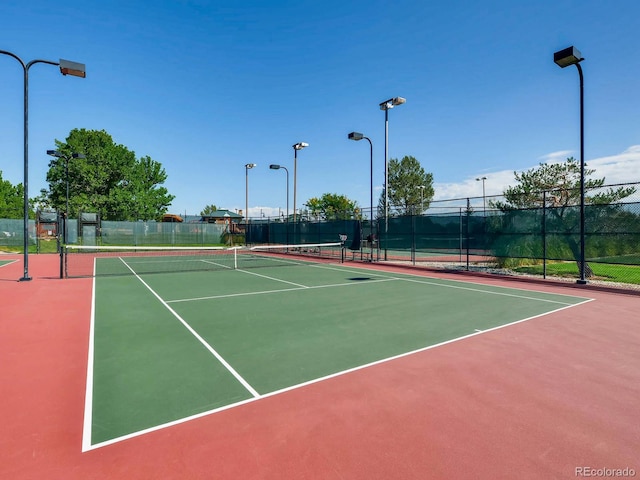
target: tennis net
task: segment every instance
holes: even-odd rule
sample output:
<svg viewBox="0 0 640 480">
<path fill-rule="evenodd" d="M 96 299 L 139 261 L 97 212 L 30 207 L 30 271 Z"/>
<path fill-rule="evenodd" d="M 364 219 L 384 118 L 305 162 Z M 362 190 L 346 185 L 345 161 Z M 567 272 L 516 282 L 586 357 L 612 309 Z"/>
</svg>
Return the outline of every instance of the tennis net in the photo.
<svg viewBox="0 0 640 480">
<path fill-rule="evenodd" d="M 61 258 L 61 276 L 68 278 L 113 275 L 136 275 L 177 272 L 246 269 L 264 267 L 294 265 L 329 259 L 341 259 L 342 243 L 327 243 L 304 245 L 276 245 L 256 246 L 251 248 L 243 247 L 172 247 L 150 246 L 95 246 L 65 245 Z"/>
</svg>

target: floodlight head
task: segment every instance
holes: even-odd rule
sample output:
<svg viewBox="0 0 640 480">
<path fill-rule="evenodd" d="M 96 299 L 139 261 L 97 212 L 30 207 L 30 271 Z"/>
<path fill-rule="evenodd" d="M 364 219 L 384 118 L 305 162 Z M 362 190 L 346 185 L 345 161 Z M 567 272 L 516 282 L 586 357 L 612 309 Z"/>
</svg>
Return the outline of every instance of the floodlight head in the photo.
<svg viewBox="0 0 640 480">
<path fill-rule="evenodd" d="M 60 152 L 56 150 L 47 150 L 47 155 L 53 156 L 59 158 L 63 157 L 63 154 Z"/>
<path fill-rule="evenodd" d="M 361 140 L 365 137 L 364 136 L 362 133 L 356 132 L 352 132 L 348 134 L 348 139 L 354 140 L 357 141 Z"/>
<path fill-rule="evenodd" d="M 406 103 L 406 99 L 402 97 L 394 97 L 381 103 L 380 104 L 380 109 L 383 110 L 388 110 L 396 106 Z"/>
<path fill-rule="evenodd" d="M 257 166 L 257 164 L 253 163 L 248 163 L 250 164 L 246 164 L 245 166 L 247 169 L 251 169 Z"/>
<path fill-rule="evenodd" d="M 555 63 L 562 68 L 572 65 L 577 64 L 584 59 L 579 51 L 574 47 L 572 46 L 567 48 L 560 51 L 554 53 L 554 63 Z"/>
<path fill-rule="evenodd" d="M 272 164 L 268 167 L 271 169 L 277 170 L 281 168 L 280 165 L 274 164 Z"/>
<path fill-rule="evenodd" d="M 59 63 L 60 72 L 64 75 L 70 75 L 79 77 L 86 78 L 86 71 L 85 64 L 69 61 L 60 58 Z"/>
<path fill-rule="evenodd" d="M 304 148 L 309 146 L 309 144 L 304 142 L 299 142 L 295 144 L 294 143 L 293 148 L 296 150 L 301 150 Z"/>
<path fill-rule="evenodd" d="M 481 177 L 476 178 L 476 181 L 480 181 L 485 180 L 488 178 L 485 176 Z"/>
<path fill-rule="evenodd" d="M 73 153 L 72 156 L 72 158 L 79 158 L 83 159 L 87 157 L 83 154 L 79 153 Z"/>
</svg>

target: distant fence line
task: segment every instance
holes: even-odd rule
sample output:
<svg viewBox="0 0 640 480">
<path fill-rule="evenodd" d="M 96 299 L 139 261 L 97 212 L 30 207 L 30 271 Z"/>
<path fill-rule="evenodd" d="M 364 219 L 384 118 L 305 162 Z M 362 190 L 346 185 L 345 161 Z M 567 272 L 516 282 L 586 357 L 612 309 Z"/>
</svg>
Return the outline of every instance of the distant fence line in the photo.
<svg viewBox="0 0 640 480">
<path fill-rule="evenodd" d="M 202 223 L 122 222 L 102 221 L 95 224 L 85 224 L 71 219 L 67 226 L 67 243 L 110 245 L 203 245 L 241 243 L 258 244 L 299 244 L 335 242 L 347 235 L 346 247 L 358 247 L 362 258 L 375 247 L 374 260 L 405 260 L 445 265 L 480 266 L 506 268 L 523 263 L 574 262 L 579 258 L 580 230 L 580 207 L 575 205 L 564 206 L 555 199 L 562 198 L 562 191 L 548 190 L 543 197 L 546 201 L 537 207 L 508 210 L 493 208 L 496 202 L 505 201 L 503 196 L 477 197 L 432 201 L 426 210 L 419 208 L 401 216 L 397 207 L 390 208 L 388 218 L 381 217 L 377 209 L 350 218 L 335 220 L 320 220 L 301 215 L 296 223 L 280 218 L 251 219 L 234 230 L 237 235 L 230 236 L 228 225 Z M 585 207 L 585 258 L 588 263 L 640 266 L 640 194 L 636 183 L 604 186 L 587 192 L 588 198 L 611 189 L 633 187 L 637 190 L 617 203 L 603 205 L 587 203 Z M 58 215 L 29 220 L 29 244 L 33 245 L 44 239 L 59 239 L 62 230 Z M 23 219 L 0 219 L 0 246 L 23 246 Z"/>
<path fill-rule="evenodd" d="M 99 245 L 132 245 L 136 246 L 153 245 L 212 245 L 224 243 L 228 227 L 224 225 L 204 223 L 127 222 L 103 221 L 93 224 L 85 224 L 74 219 L 70 219 L 67 223 L 67 243 L 72 244 Z M 63 230 L 61 218 L 56 218 L 48 222 L 29 220 L 29 245 L 38 245 L 43 241 L 59 241 Z M 23 219 L 0 219 L 0 246 L 19 247 L 23 245 Z"/>
</svg>

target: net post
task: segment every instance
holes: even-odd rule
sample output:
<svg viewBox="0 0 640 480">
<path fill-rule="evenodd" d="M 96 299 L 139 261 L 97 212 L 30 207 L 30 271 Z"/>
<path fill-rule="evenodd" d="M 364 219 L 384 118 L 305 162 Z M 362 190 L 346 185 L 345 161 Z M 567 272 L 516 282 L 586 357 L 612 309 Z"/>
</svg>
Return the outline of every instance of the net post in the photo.
<svg viewBox="0 0 640 480">
<path fill-rule="evenodd" d="M 233 249 L 234 255 L 234 269 L 237 269 L 237 249 L 235 248 Z"/>
<path fill-rule="evenodd" d="M 345 263 L 346 247 L 346 241 L 348 237 L 344 234 L 339 234 L 339 236 L 341 247 L 341 263 Z"/>
</svg>

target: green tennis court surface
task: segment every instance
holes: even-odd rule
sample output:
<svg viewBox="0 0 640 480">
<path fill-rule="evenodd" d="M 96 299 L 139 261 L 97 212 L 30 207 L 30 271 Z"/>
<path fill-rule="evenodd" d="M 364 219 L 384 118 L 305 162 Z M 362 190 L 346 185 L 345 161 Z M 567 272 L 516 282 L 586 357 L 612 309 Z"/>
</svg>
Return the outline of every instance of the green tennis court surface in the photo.
<svg viewBox="0 0 640 480">
<path fill-rule="evenodd" d="M 195 416 L 242 403 L 369 364 L 582 303 L 584 298 L 404 275 L 335 264 L 312 264 L 178 273 L 97 277 L 94 281 L 95 302 L 91 341 L 83 447 L 84 451 Z M 136 260 L 127 258 L 119 260 L 133 266 Z"/>
</svg>

